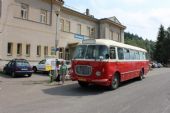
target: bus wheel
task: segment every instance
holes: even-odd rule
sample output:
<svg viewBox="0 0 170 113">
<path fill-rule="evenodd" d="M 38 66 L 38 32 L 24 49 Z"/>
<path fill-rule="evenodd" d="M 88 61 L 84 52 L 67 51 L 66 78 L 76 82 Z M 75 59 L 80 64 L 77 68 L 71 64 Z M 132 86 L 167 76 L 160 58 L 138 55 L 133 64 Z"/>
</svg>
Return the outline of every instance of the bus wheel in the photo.
<svg viewBox="0 0 170 113">
<path fill-rule="evenodd" d="M 144 74 L 142 70 L 141 70 L 139 74 L 138 80 L 139 79 L 140 80 L 144 79 Z"/>
<path fill-rule="evenodd" d="M 112 79 L 112 81 L 110 87 L 111 90 L 114 90 L 118 88 L 120 83 L 119 75 L 117 74 L 115 74 Z"/>
<path fill-rule="evenodd" d="M 79 85 L 82 87 L 86 87 L 90 84 L 89 83 L 81 81 L 78 81 Z"/>
</svg>

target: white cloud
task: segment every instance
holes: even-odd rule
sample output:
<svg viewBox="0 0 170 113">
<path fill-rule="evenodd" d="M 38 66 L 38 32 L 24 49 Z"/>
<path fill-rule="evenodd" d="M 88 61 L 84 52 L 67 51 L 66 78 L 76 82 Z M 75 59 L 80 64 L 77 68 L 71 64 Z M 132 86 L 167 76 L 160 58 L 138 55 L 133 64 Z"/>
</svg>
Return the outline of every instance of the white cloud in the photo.
<svg viewBox="0 0 170 113">
<path fill-rule="evenodd" d="M 152 40 L 156 40 L 157 34 L 160 24 L 166 25 L 164 26 L 167 27 L 170 25 L 169 16 L 170 18 L 170 12 L 168 12 L 170 9 L 170 8 L 165 8 L 151 9 L 147 11 L 128 11 L 121 9 L 117 8 L 113 8 L 109 9 L 108 8 L 104 9 L 99 7 L 95 4 L 93 4 L 93 9 L 94 7 L 96 11 L 94 15 L 100 18 L 110 17 L 112 16 L 116 16 L 120 21 L 123 24 L 128 27 L 127 28 L 126 31 L 130 31 L 129 32 L 138 34 L 138 35 L 143 37 L 144 39 L 147 38 Z"/>
<path fill-rule="evenodd" d="M 146 2 L 146 0 L 119 0 L 123 3 L 125 3 L 131 5 L 141 4 Z"/>
</svg>

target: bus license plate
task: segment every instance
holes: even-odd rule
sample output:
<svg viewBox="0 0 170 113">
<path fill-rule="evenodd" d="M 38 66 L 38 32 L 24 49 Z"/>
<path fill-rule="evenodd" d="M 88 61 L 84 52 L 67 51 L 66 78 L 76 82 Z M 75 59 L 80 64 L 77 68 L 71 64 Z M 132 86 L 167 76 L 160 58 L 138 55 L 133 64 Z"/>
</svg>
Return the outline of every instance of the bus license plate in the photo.
<svg viewBox="0 0 170 113">
<path fill-rule="evenodd" d="M 86 81 L 86 79 L 82 78 L 78 78 L 79 81 Z"/>
</svg>

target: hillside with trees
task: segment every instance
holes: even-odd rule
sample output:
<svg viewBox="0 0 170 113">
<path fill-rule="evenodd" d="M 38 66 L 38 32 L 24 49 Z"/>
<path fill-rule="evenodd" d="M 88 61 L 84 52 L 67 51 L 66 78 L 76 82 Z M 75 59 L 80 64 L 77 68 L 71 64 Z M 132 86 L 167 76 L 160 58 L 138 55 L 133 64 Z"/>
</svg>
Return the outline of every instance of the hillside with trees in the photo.
<svg viewBox="0 0 170 113">
<path fill-rule="evenodd" d="M 135 34 L 134 36 L 134 34 L 125 32 L 125 37 L 124 35 L 125 39 L 125 43 L 131 45 L 139 47 L 147 50 L 151 59 L 153 59 L 153 57 L 155 49 L 155 42 L 147 39 L 145 40 L 141 37 L 139 37 L 139 36 Z"/>
</svg>

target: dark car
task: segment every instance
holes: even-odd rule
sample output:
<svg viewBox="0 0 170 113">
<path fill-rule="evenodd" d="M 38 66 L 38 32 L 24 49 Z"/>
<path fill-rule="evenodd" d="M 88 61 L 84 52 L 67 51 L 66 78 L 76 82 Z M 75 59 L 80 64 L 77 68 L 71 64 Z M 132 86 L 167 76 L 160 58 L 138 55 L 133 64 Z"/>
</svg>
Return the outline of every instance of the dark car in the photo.
<svg viewBox="0 0 170 113">
<path fill-rule="evenodd" d="M 3 72 L 6 74 L 10 74 L 12 77 L 16 77 L 18 75 L 28 75 L 28 77 L 32 77 L 31 76 L 33 72 L 33 71 L 28 61 L 24 59 L 14 59 L 10 61 L 9 62 L 9 63 L 5 65 L 4 70 L 3 68 Z"/>
</svg>

